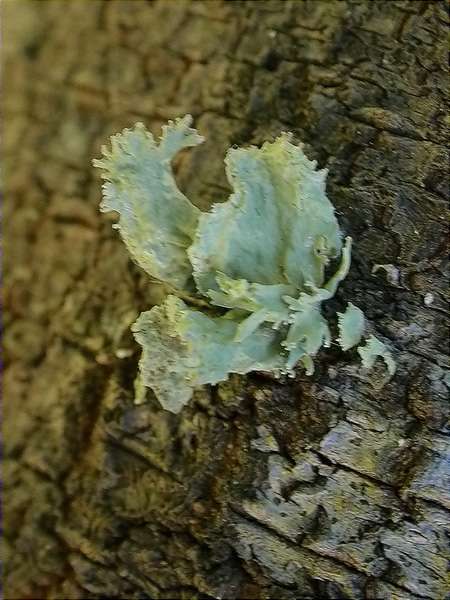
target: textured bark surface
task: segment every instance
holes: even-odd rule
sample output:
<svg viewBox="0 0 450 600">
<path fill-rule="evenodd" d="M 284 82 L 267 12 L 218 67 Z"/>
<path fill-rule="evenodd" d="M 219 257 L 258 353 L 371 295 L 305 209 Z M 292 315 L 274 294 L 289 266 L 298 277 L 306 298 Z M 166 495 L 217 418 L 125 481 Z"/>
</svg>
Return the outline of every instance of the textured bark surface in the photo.
<svg viewBox="0 0 450 600">
<path fill-rule="evenodd" d="M 6 258 L 4 270 L 5 346 L 4 458 L 7 598 L 329 598 L 449 599 L 450 439 L 448 392 L 445 265 L 447 173 L 445 96 L 447 92 L 445 12 L 443 2 L 298 1 L 294 2 L 68 1 L 3 2 L 5 217 Z M 255 373 L 199 392 L 178 417 L 163 411 L 150 392 L 144 405 L 133 405 L 133 383 L 140 351 L 129 333 L 130 323 L 157 297 L 147 278 L 130 260 L 108 217 L 99 214 L 100 182 L 90 163 L 110 134 L 141 119 L 157 134 L 163 121 L 190 112 L 207 142 L 181 158 L 176 169 L 181 188 L 203 208 L 228 195 L 222 156 L 229 145 L 259 143 L 288 129 L 306 143 L 307 154 L 329 168 L 329 193 L 344 231 L 354 237 L 354 258 L 350 274 L 333 302 L 339 310 L 350 299 L 364 310 L 374 333 L 392 344 L 398 365 L 396 377 L 382 388 L 377 373 L 363 375 L 356 355 L 343 355 L 336 347 L 319 355 L 315 376 L 279 382 Z"/>
</svg>

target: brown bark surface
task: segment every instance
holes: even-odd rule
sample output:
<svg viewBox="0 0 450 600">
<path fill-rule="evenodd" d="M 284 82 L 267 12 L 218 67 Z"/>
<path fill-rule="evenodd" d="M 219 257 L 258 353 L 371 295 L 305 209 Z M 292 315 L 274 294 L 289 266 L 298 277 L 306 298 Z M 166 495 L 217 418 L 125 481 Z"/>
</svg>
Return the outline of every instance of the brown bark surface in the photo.
<svg viewBox="0 0 450 600">
<path fill-rule="evenodd" d="M 449 599 L 450 452 L 445 267 L 447 172 L 446 142 L 446 13 L 442 2 L 296 1 L 17 1 L 3 1 L 4 227 L 6 258 L 4 268 L 4 499 L 6 598 L 124 598 L 431 599 Z M 398 369 L 394 379 L 382 388 L 377 373 L 362 374 L 356 354 L 344 355 L 337 347 L 319 354 L 315 376 L 277 382 L 258 373 L 199 391 L 179 416 L 164 412 L 150 391 L 146 404 L 134 406 L 132 389 L 140 352 L 128 329 L 139 312 L 149 308 L 156 295 L 145 274 L 131 262 L 108 216 L 99 214 L 100 181 L 90 162 L 110 135 L 140 119 L 157 135 L 164 121 L 189 112 L 208 142 L 182 157 L 176 167 L 180 187 L 203 208 L 229 194 L 222 159 L 228 145 L 258 144 L 288 129 L 306 144 L 307 154 L 329 169 L 328 191 L 344 231 L 355 239 L 352 269 L 334 301 L 339 310 L 350 300 L 365 310 L 372 331 L 393 346 Z"/>
</svg>

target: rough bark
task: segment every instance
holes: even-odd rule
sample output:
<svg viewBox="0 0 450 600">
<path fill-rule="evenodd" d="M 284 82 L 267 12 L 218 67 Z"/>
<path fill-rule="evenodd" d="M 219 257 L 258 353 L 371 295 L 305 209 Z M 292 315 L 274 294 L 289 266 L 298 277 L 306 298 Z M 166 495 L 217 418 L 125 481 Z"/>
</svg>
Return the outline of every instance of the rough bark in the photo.
<svg viewBox="0 0 450 600">
<path fill-rule="evenodd" d="M 447 194 L 445 139 L 447 91 L 445 13 L 443 2 L 296 1 L 232 2 L 108 1 L 4 2 L 4 163 L 6 260 L 4 270 L 5 344 L 4 461 L 7 598 L 326 598 L 449 599 L 450 453 L 447 353 L 445 258 Z M 155 293 L 144 274 L 132 264 L 108 217 L 99 214 L 100 182 L 90 162 L 110 134 L 141 119 L 156 133 L 165 120 L 190 112 L 207 142 L 186 155 L 176 168 L 180 186 L 203 208 L 227 195 L 222 155 L 230 144 L 260 143 L 283 130 L 292 130 L 321 165 L 329 168 L 329 192 L 344 230 L 355 239 L 352 269 L 334 304 L 341 309 L 349 298 L 366 312 L 373 332 L 393 345 L 399 369 L 393 381 L 381 388 L 376 374 L 363 376 L 357 355 L 344 356 L 336 347 L 320 354 L 316 375 L 278 382 L 257 373 L 200 391 L 178 417 L 163 411 L 150 392 L 144 405 L 133 404 L 133 386 L 139 351 L 128 330 L 137 314 L 150 306 Z"/>
</svg>

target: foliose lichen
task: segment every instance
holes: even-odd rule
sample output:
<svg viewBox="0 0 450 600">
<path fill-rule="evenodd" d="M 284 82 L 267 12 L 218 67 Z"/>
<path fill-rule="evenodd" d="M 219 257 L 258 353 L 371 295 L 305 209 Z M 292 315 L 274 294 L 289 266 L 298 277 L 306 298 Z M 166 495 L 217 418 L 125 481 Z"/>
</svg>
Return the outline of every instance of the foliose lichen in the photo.
<svg viewBox="0 0 450 600">
<path fill-rule="evenodd" d="M 153 390 L 164 408 L 176 413 L 187 403 L 196 387 L 225 380 L 229 374 L 265 371 L 293 376 L 295 366 L 300 363 L 310 375 L 314 371 L 313 358 L 321 347 L 331 344 L 330 329 L 321 311 L 321 304 L 335 295 L 338 286 L 348 273 L 351 257 L 351 237 L 343 239 L 332 205 L 325 192 L 326 170 L 317 170 L 317 162 L 308 160 L 300 146 L 293 144 L 291 134 L 283 133 L 273 142 L 265 142 L 262 147 L 230 148 L 225 158 L 226 174 L 234 191 L 226 202 L 214 204 L 209 212 L 200 212 L 177 187 L 170 162 L 181 149 L 201 143 L 203 139 L 191 126 L 192 118 L 188 115 L 165 126 L 159 144 L 141 123 L 112 137 L 112 149 L 102 148 L 103 158 L 93 163 L 104 171 L 102 211 L 119 212 L 118 229 L 133 259 L 153 278 L 165 283 L 169 292 L 163 303 L 140 315 L 131 329 L 143 350 L 140 365 L 142 383 Z M 350 303 L 347 311 L 339 317 L 339 342 L 345 351 L 359 342 L 364 328 L 364 318 L 360 310 Z M 372 349 L 385 359 L 391 372 L 388 349 L 377 340 L 381 346 Z M 375 343 L 369 341 L 368 350 L 359 351 L 368 366 L 372 359 L 366 354 Z M 331 264 L 335 264 L 334 273 L 327 277 Z"/>
<path fill-rule="evenodd" d="M 346 311 L 343 313 L 337 313 L 338 317 L 338 324 L 339 334 L 338 341 L 341 347 L 344 351 L 348 350 L 358 344 L 362 336 L 365 325 L 365 319 L 362 310 L 349 301 Z"/>
</svg>

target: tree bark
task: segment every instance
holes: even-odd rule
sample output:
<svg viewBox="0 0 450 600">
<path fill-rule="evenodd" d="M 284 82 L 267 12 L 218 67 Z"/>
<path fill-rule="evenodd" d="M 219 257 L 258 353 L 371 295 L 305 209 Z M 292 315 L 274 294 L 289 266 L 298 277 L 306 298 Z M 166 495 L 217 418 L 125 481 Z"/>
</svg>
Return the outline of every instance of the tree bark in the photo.
<svg viewBox="0 0 450 600">
<path fill-rule="evenodd" d="M 5 358 L 4 451 L 6 598 L 114 598 L 443 599 L 450 598 L 448 535 L 450 531 L 450 437 L 448 392 L 445 257 L 447 194 L 446 117 L 445 8 L 442 2 L 292 1 L 37 1 L 3 2 L 5 239 L 4 294 Z M 150 391 L 145 405 L 133 404 L 133 384 L 140 352 L 128 329 L 138 314 L 155 302 L 156 293 L 145 274 L 132 264 L 108 217 L 99 213 L 100 181 L 90 162 L 110 135 L 140 119 L 157 135 L 164 121 L 189 112 L 207 141 L 176 163 L 179 186 L 203 209 L 229 195 L 222 157 L 230 145 L 258 144 L 288 130 L 306 144 L 307 155 L 329 169 L 328 190 L 343 230 L 354 239 L 353 268 L 334 301 L 340 311 L 349 299 L 366 312 L 370 330 L 393 346 L 398 373 L 384 386 L 377 373 L 363 374 L 357 354 L 343 355 L 337 347 L 320 353 L 312 378 L 299 371 L 295 380 L 277 381 L 260 374 L 233 378 L 217 387 L 198 390 L 190 404 L 177 417 L 162 410 Z"/>
</svg>

